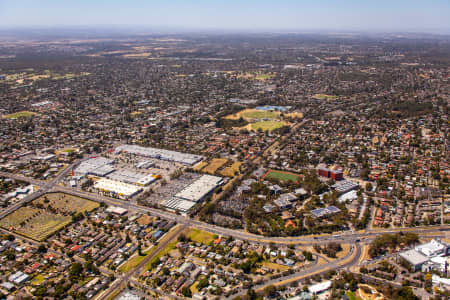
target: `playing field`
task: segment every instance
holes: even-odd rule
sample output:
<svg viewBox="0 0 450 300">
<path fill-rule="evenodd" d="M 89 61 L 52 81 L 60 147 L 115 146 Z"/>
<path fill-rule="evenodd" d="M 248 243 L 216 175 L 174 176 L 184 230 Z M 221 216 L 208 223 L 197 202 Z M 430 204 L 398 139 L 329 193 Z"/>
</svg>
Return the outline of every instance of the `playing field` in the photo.
<svg viewBox="0 0 450 300">
<path fill-rule="evenodd" d="M 194 228 L 190 228 L 186 233 L 186 237 L 190 238 L 192 241 L 204 244 L 205 245 L 209 245 L 216 237 L 214 234 Z"/>
<path fill-rule="evenodd" d="M 276 179 L 282 181 L 289 181 L 296 182 L 300 179 L 300 175 L 293 173 L 280 171 L 270 170 L 262 177 L 265 179 Z"/>
<path fill-rule="evenodd" d="M 234 163 L 230 166 L 223 169 L 220 173 L 222 176 L 231 177 L 235 176 L 236 171 L 238 173 L 239 173 L 240 167 L 243 164 L 240 162 L 232 162 Z"/>
<path fill-rule="evenodd" d="M 228 161 L 228 159 L 222 158 L 216 158 L 212 159 L 208 166 L 204 167 L 202 170 L 202 172 L 213 174 L 220 168 L 225 165 Z"/>
<path fill-rule="evenodd" d="M 288 125 L 289 124 L 283 121 L 260 121 L 262 122 L 258 122 L 247 125 L 247 127 L 245 128 L 255 131 L 261 130 L 265 132 L 265 131 L 269 131 L 269 132 L 280 128 L 286 125 Z"/>
<path fill-rule="evenodd" d="M 0 220 L 0 226 L 29 238 L 39 241 L 43 241 L 50 236 L 72 222 L 72 213 L 81 213 L 92 210 L 100 206 L 98 203 L 77 197 L 60 193 L 49 193 L 33 201 L 30 205 L 22 207 Z"/>
<path fill-rule="evenodd" d="M 13 114 L 4 115 L 3 118 L 10 119 L 24 118 L 29 117 L 36 115 L 38 114 L 33 112 L 27 111 L 20 111 L 22 112 L 11 113 Z"/>
<path fill-rule="evenodd" d="M 243 118 L 247 120 L 247 121 L 251 119 L 280 119 L 280 112 L 272 111 L 267 111 L 252 109 L 245 109 L 235 114 L 234 114 L 226 116 L 225 118 L 228 119 L 232 119 L 236 120 L 242 117 Z"/>
</svg>

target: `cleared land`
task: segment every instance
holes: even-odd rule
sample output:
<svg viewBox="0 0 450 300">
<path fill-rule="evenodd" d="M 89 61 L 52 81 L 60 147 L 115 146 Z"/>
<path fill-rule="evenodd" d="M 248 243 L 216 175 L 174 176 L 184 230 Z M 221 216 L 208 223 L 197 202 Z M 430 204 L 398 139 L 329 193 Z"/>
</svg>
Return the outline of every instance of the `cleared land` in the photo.
<svg viewBox="0 0 450 300">
<path fill-rule="evenodd" d="M 204 167 L 208 165 L 208 163 L 206 162 L 200 162 L 194 166 L 193 169 L 195 171 L 199 171 L 204 168 Z"/>
<path fill-rule="evenodd" d="M 274 270 L 282 271 L 286 271 L 290 269 L 288 266 L 282 265 L 276 263 L 270 262 L 263 262 L 260 264 L 264 267 Z"/>
<path fill-rule="evenodd" d="M 208 232 L 203 231 L 199 229 L 194 228 L 190 228 L 186 233 L 186 237 L 190 238 L 192 241 L 204 244 L 204 245 L 208 245 L 217 237 L 213 234 Z"/>
<path fill-rule="evenodd" d="M 27 206 L 22 207 L 0 220 L 0 227 L 10 230 L 29 238 L 39 241 L 43 241 L 50 236 L 72 222 L 72 213 L 82 213 L 87 211 L 91 211 L 100 205 L 98 203 L 77 197 L 60 193 L 49 193 L 37 199 Z"/>
<path fill-rule="evenodd" d="M 30 117 L 35 115 L 39 115 L 37 113 L 29 111 L 20 111 L 22 112 L 11 113 L 13 114 L 4 115 L 3 118 L 10 119 L 15 119 L 23 117 L 24 118 Z"/>
<path fill-rule="evenodd" d="M 220 173 L 223 176 L 231 177 L 235 176 L 236 171 L 239 175 L 240 166 L 243 164 L 240 162 L 232 162 L 234 163 L 230 166 L 223 169 Z"/>
<path fill-rule="evenodd" d="M 206 173 L 213 174 L 220 168 L 225 165 L 228 161 L 228 159 L 222 158 L 216 158 L 212 159 L 208 166 L 204 167 L 202 171 Z"/>
<path fill-rule="evenodd" d="M 294 173 L 279 171 L 274 170 L 270 170 L 262 177 L 265 179 L 275 179 L 286 182 L 287 181 L 297 182 L 300 178 L 300 175 Z"/>
</svg>

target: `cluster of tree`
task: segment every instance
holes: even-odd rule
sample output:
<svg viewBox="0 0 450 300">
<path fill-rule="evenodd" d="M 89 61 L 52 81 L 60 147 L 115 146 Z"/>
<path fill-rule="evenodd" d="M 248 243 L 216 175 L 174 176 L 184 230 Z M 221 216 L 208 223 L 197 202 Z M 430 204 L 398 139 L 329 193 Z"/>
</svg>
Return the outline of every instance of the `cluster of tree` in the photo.
<svg viewBox="0 0 450 300">
<path fill-rule="evenodd" d="M 342 251 L 342 247 L 341 244 L 334 242 L 332 242 L 322 247 L 320 245 L 316 244 L 314 245 L 314 249 L 319 253 L 323 253 L 327 256 L 331 258 L 335 258 L 338 256 L 336 256 L 338 252 Z"/>
<path fill-rule="evenodd" d="M 395 249 L 401 245 L 411 245 L 416 244 L 419 240 L 418 235 L 414 233 L 404 233 L 400 232 L 395 234 L 384 234 L 378 237 L 371 242 L 369 250 L 369 254 L 372 258 L 386 253 Z"/>
</svg>

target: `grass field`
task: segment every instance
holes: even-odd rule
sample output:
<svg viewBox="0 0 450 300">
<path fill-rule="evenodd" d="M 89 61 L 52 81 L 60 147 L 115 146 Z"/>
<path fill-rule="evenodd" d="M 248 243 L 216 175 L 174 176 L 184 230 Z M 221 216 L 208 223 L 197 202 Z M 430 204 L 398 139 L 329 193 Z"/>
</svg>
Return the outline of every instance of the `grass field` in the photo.
<svg viewBox="0 0 450 300">
<path fill-rule="evenodd" d="M 13 114 L 4 115 L 3 118 L 10 119 L 25 118 L 33 116 L 38 114 L 37 113 L 28 111 L 20 111 L 22 112 L 11 113 Z"/>
<path fill-rule="evenodd" d="M 254 130 L 255 131 L 259 130 L 266 131 L 272 131 L 282 127 L 289 124 L 285 123 L 287 122 L 279 121 L 260 121 L 262 122 L 257 122 L 246 126 L 250 126 L 250 130 Z"/>
<path fill-rule="evenodd" d="M 247 120 L 250 119 L 280 119 L 280 114 L 279 112 L 271 111 L 267 111 L 252 109 L 245 109 L 241 111 L 231 115 L 226 116 L 225 118 L 227 119 L 231 119 L 236 120 L 242 117 L 243 118 Z"/>
<path fill-rule="evenodd" d="M 145 255 L 141 256 L 138 254 L 135 255 L 131 257 L 128 261 L 121 265 L 119 269 L 117 269 L 121 272 L 126 273 L 128 272 L 137 266 L 150 254 L 152 249 L 149 249 L 149 250 L 142 253 Z"/>
<path fill-rule="evenodd" d="M 43 275 L 42 274 L 38 274 L 38 275 L 34 277 L 31 281 L 31 284 L 34 285 L 40 285 L 45 279 Z"/>
<path fill-rule="evenodd" d="M 323 94 L 316 94 L 312 97 L 315 99 L 320 100 L 334 100 L 338 99 L 338 96 L 329 95 Z"/>
<path fill-rule="evenodd" d="M 278 171 L 273 170 L 269 170 L 263 177 L 265 179 L 276 179 L 282 181 L 289 181 L 296 182 L 300 179 L 300 175 L 294 173 Z"/>
<path fill-rule="evenodd" d="M 176 239 L 170 243 L 155 256 L 148 262 L 146 264 L 144 268 L 144 271 L 151 270 L 152 268 L 152 264 L 163 256 L 167 254 L 174 249 L 175 249 L 175 247 L 178 242 Z"/>
<path fill-rule="evenodd" d="M 204 167 L 202 170 L 202 172 L 213 174 L 220 168 L 225 165 L 228 161 L 228 159 L 222 158 L 216 158 L 212 159 L 208 166 Z"/>
<path fill-rule="evenodd" d="M 190 228 L 186 233 L 186 237 L 190 238 L 192 241 L 204 244 L 205 245 L 209 245 L 216 237 L 214 234 L 194 228 Z"/>
<path fill-rule="evenodd" d="M 239 173 L 240 167 L 243 164 L 240 162 L 232 162 L 234 163 L 230 166 L 223 169 L 220 173 L 223 176 L 231 177 L 235 176 L 236 171 L 238 173 Z"/>
<path fill-rule="evenodd" d="M 346 293 L 347 297 L 351 300 L 363 300 L 360 298 L 356 297 L 354 293 L 350 291 Z"/>
<path fill-rule="evenodd" d="M 98 203 L 77 197 L 60 193 L 49 193 L 33 201 L 31 205 L 22 207 L 0 220 L 0 227 L 10 230 L 22 235 L 38 241 L 43 241 L 50 236 L 72 222 L 72 213 L 81 213 L 92 210 L 100 206 Z"/>
<path fill-rule="evenodd" d="M 286 271 L 290 269 L 288 266 L 278 264 L 271 262 L 262 262 L 261 264 L 262 266 L 273 270 Z"/>
</svg>

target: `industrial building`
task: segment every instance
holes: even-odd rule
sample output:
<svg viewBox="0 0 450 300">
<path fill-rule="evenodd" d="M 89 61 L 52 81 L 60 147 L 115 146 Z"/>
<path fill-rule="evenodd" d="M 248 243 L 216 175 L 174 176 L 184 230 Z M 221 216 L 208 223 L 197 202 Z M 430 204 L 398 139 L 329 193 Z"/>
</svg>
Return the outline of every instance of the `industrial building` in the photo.
<svg viewBox="0 0 450 300">
<path fill-rule="evenodd" d="M 130 170 L 125 170 L 121 169 L 111 173 L 106 176 L 109 179 L 119 181 L 126 183 L 142 186 L 146 186 L 155 181 L 157 177 L 156 175 L 148 174 L 137 172 Z"/>
<path fill-rule="evenodd" d="M 95 157 L 85 161 L 81 162 L 78 167 L 73 171 L 77 175 L 83 176 L 92 175 L 96 176 L 103 177 L 109 174 L 115 170 L 113 166 L 112 167 L 113 160 L 108 159 L 103 157 Z"/>
<path fill-rule="evenodd" d="M 193 202 L 197 202 L 201 201 L 218 186 L 223 183 L 223 178 L 217 176 L 207 175 L 203 175 L 193 183 L 189 185 L 181 191 L 175 195 L 175 197 Z"/>
<path fill-rule="evenodd" d="M 198 203 L 182 199 L 175 197 L 170 198 L 172 199 L 166 200 L 163 204 L 163 206 L 168 209 L 173 211 L 177 211 L 183 213 L 187 213 L 191 208 L 197 204 Z"/>
<path fill-rule="evenodd" d="M 204 175 L 198 179 L 194 182 L 186 187 L 170 199 L 164 202 L 163 206 L 169 210 L 178 211 L 182 213 L 186 213 L 194 206 L 201 201 L 208 195 L 215 190 L 215 188 L 223 183 L 223 178 L 216 176 L 208 175 Z"/>
<path fill-rule="evenodd" d="M 203 159 L 203 157 L 199 155 L 189 154 L 173 151 L 162 149 L 152 148 L 148 147 L 144 147 L 133 145 L 123 145 L 116 148 L 115 152 L 116 154 L 123 153 L 130 153 L 136 155 L 158 159 L 167 161 L 171 161 L 180 163 L 191 166 L 195 164 Z"/>
<path fill-rule="evenodd" d="M 114 196 L 117 196 L 122 199 L 127 199 L 132 197 L 142 191 L 142 188 L 136 186 L 118 181 L 102 178 L 94 183 L 94 188 L 103 192 L 109 193 Z"/>
<path fill-rule="evenodd" d="M 413 249 L 402 252 L 398 254 L 399 258 L 406 260 L 412 267 L 414 271 L 424 270 L 428 271 L 433 270 L 442 270 L 446 269 L 447 263 L 447 259 L 444 258 L 450 254 L 450 245 L 447 244 L 438 239 L 434 239 L 429 242 L 418 246 Z"/>
</svg>

